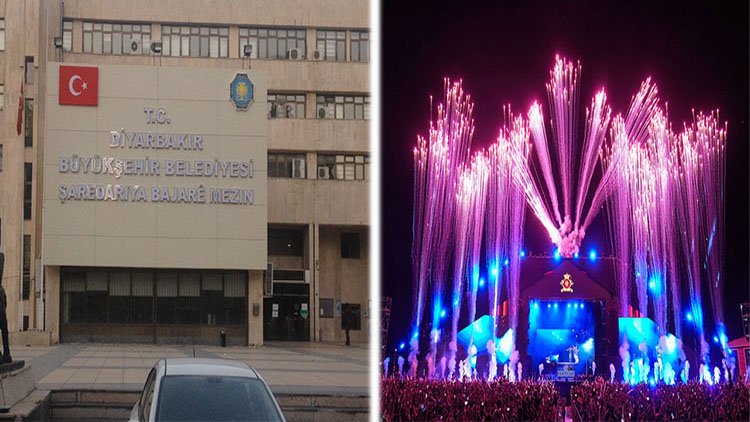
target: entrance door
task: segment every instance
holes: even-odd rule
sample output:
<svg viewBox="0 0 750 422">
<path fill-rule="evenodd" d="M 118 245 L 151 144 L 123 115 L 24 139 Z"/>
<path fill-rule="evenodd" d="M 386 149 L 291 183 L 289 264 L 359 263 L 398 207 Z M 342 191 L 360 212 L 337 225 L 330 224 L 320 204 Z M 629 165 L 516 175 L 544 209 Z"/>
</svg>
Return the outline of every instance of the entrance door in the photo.
<svg viewBox="0 0 750 422">
<path fill-rule="evenodd" d="M 309 294 L 309 285 L 302 283 L 288 283 L 274 282 L 272 297 L 264 299 L 264 340 L 279 341 L 310 341 L 309 326 L 310 313 Z"/>
</svg>

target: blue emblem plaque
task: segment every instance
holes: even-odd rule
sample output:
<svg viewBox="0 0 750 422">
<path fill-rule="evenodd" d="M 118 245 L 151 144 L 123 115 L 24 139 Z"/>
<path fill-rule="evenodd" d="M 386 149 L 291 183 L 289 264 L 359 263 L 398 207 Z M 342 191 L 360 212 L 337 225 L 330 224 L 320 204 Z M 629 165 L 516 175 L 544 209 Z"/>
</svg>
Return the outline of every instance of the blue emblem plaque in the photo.
<svg viewBox="0 0 750 422">
<path fill-rule="evenodd" d="M 238 111 L 246 111 L 254 98 L 254 86 L 246 73 L 237 73 L 230 84 L 230 99 Z"/>
</svg>

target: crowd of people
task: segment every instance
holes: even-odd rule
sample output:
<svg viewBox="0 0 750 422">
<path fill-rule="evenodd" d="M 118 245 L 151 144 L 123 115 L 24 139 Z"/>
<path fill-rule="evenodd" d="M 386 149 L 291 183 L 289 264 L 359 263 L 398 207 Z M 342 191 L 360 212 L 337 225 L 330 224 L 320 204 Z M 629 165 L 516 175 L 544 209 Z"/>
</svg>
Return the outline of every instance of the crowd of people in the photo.
<svg viewBox="0 0 750 422">
<path fill-rule="evenodd" d="M 382 380 L 381 391 L 381 412 L 384 421 L 477 421 L 481 420 L 504 421 L 529 420 L 554 420 L 560 395 L 551 382 L 526 381 L 511 383 L 505 380 L 489 382 L 458 382 L 409 378 L 387 377 Z"/>
<path fill-rule="evenodd" d="M 394 377 L 384 377 L 381 386 L 381 408 L 383 421 L 424 421 L 441 420 L 445 421 L 486 420 L 500 421 L 521 420 L 555 420 L 565 406 L 559 392 L 552 381 L 532 380 L 512 383 L 504 379 L 491 382 L 481 381 L 463 382 Z M 576 384 L 571 387 L 568 414 L 574 420 L 594 421 L 607 420 L 630 421 L 650 420 L 676 421 L 681 420 L 712 421 L 750 421 L 750 385 L 742 382 L 726 383 L 713 386 L 693 382 L 674 385 L 627 384 L 606 382 L 603 378 L 597 378 Z"/>
<path fill-rule="evenodd" d="M 711 421 L 750 421 L 750 386 L 744 383 L 725 383 L 712 386 L 692 382 L 685 384 L 651 386 L 647 384 L 640 384 L 633 386 L 626 384 L 605 382 L 602 378 L 597 378 L 592 381 L 585 381 L 572 387 L 570 391 L 572 408 L 575 419 L 591 421 L 602 420 L 638 420 L 663 421 L 686 420 Z"/>
</svg>

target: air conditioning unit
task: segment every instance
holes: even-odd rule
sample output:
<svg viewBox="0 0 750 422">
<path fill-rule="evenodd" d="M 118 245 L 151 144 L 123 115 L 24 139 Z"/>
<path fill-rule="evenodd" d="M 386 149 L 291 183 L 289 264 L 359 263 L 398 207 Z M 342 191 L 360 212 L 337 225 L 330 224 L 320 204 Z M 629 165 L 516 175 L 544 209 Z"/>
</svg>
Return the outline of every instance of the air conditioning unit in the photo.
<svg viewBox="0 0 750 422">
<path fill-rule="evenodd" d="M 317 118 L 321 119 L 325 119 L 327 115 L 327 107 L 324 105 L 319 105 L 317 108 Z"/>
<path fill-rule="evenodd" d="M 139 40 L 132 40 L 130 44 L 130 52 L 133 54 L 141 54 L 142 50 L 141 49 L 141 41 Z"/>
<path fill-rule="evenodd" d="M 292 178 L 304 178 L 305 176 L 305 160 L 303 159 L 293 159 L 292 162 Z"/>
<path fill-rule="evenodd" d="M 292 60 L 302 60 L 304 57 L 300 48 L 292 48 L 287 50 L 286 54 L 286 58 Z"/>
<path fill-rule="evenodd" d="M 314 50 L 316 51 L 313 51 L 312 58 L 314 60 L 323 60 L 324 56 L 322 51 L 318 50 Z"/>
<path fill-rule="evenodd" d="M 318 166 L 318 179 L 330 179 L 330 170 L 329 168 L 324 166 L 320 166 L 319 168 Z"/>
</svg>

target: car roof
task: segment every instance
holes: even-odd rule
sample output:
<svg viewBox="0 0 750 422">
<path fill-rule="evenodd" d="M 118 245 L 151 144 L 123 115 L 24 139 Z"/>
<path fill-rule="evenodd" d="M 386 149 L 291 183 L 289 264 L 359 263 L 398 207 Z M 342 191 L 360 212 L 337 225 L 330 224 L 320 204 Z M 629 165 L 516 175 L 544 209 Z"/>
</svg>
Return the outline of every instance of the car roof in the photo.
<svg viewBox="0 0 750 422">
<path fill-rule="evenodd" d="M 232 376 L 251 378 L 259 378 L 257 373 L 244 362 L 235 361 L 223 359 L 199 358 L 170 358 L 164 360 L 164 376 L 191 375 Z"/>
</svg>

